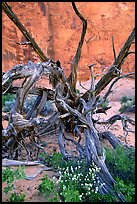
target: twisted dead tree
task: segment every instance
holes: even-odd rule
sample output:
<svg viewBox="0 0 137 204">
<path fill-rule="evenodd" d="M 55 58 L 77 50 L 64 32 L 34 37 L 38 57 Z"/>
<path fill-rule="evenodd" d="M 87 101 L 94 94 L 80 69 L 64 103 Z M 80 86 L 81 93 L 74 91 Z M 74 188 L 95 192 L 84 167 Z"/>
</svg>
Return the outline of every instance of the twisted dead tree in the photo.
<svg viewBox="0 0 137 204">
<path fill-rule="evenodd" d="M 16 93 L 16 101 L 15 105 L 11 110 L 11 112 L 2 118 L 8 120 L 8 127 L 2 130 L 3 148 L 3 158 L 16 159 L 18 158 L 18 151 L 22 148 L 24 148 L 29 159 L 31 156 L 30 152 L 25 143 L 25 138 L 29 138 L 30 142 L 39 150 L 44 148 L 39 143 L 39 138 L 42 136 L 52 134 L 55 129 L 58 134 L 58 144 L 64 159 L 69 159 L 74 156 L 66 149 L 65 141 L 69 141 L 75 145 L 78 158 L 87 160 L 87 166 L 91 165 L 93 161 L 101 169 L 98 176 L 101 182 L 106 184 L 100 190 L 102 194 L 110 192 L 113 188 L 115 181 L 108 170 L 105 161 L 105 150 L 102 142 L 102 138 L 106 138 L 114 148 L 121 143 L 112 133 L 108 131 L 100 133 L 96 127 L 96 124 L 101 125 L 113 125 L 117 120 L 121 120 L 123 126 L 123 130 L 127 133 L 131 131 L 128 126 L 130 124 L 134 126 L 136 122 L 124 115 L 116 115 L 105 121 L 94 120 L 94 115 L 100 113 L 105 113 L 111 107 L 103 107 L 102 105 L 107 99 L 113 86 L 120 78 L 135 74 L 131 73 L 123 76 L 121 72 L 121 67 L 129 54 L 133 54 L 129 50 L 135 38 L 135 29 L 132 31 L 117 57 L 113 43 L 114 62 L 107 73 L 106 72 L 96 85 L 93 74 L 93 64 L 89 65 L 89 68 L 91 72 L 91 87 L 83 94 L 79 94 L 76 92 L 76 88 L 78 64 L 80 59 L 82 47 L 87 27 L 87 22 L 78 10 L 74 2 L 72 2 L 72 6 L 76 14 L 81 21 L 83 26 L 80 40 L 71 67 L 71 73 L 69 77 L 66 77 L 59 61 L 53 61 L 52 59 L 48 59 L 28 32 L 24 27 L 6 2 L 2 2 L 2 8 L 7 15 L 15 24 L 20 30 L 29 42 L 28 45 L 33 47 L 42 62 L 34 63 L 29 61 L 27 65 L 23 64 L 16 65 L 2 76 L 2 87 L 3 93 Z M 52 100 L 56 107 L 56 109 L 52 115 L 49 115 L 47 119 L 38 116 L 47 100 Z M 43 88 L 39 88 L 35 86 L 36 82 L 43 76 L 48 77 L 49 81 L 52 85 L 53 89 Z M 36 95 L 37 97 L 32 107 L 27 114 L 24 111 L 24 101 L 31 95 Z M 12 83 L 15 79 L 24 79 L 21 87 L 14 87 Z M 119 192 L 113 192 L 119 201 L 124 201 L 123 195 Z M 109 87 L 104 96 L 105 97 L 100 97 L 101 91 L 112 81 Z"/>
</svg>

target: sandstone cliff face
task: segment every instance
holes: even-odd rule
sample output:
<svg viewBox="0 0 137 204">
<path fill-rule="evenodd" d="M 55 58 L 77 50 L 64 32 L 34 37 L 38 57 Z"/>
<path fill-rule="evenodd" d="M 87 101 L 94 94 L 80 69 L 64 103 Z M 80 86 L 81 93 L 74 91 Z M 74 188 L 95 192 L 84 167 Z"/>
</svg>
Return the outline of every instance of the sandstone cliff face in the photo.
<svg viewBox="0 0 137 204">
<path fill-rule="evenodd" d="M 113 62 L 112 41 L 112 35 L 114 38 L 116 53 L 118 54 L 121 48 L 131 32 L 135 23 L 135 2 L 75 2 L 79 10 L 87 20 L 88 26 L 86 35 L 81 55 L 81 59 L 79 65 L 78 78 L 82 80 L 86 80 L 90 78 L 90 74 L 86 64 L 96 63 L 95 72 L 102 73 L 101 69 L 106 67 L 108 69 Z M 71 2 L 8 2 L 19 19 L 29 32 L 47 56 L 48 57 L 55 60 L 59 60 L 64 68 L 66 75 L 68 76 L 70 72 L 70 66 L 76 50 L 80 37 L 82 28 L 82 24 L 81 22 L 74 12 L 72 7 Z M 2 11 L 2 68 L 4 72 L 10 69 L 15 65 L 21 63 L 25 63 L 29 60 L 37 63 L 39 60 L 32 48 L 28 45 L 20 45 L 16 43 L 26 41 L 26 40 L 22 34 L 6 15 Z M 134 71 L 134 54 L 128 58 L 123 67 L 124 72 Z M 134 44 L 131 48 L 134 49 Z"/>
</svg>

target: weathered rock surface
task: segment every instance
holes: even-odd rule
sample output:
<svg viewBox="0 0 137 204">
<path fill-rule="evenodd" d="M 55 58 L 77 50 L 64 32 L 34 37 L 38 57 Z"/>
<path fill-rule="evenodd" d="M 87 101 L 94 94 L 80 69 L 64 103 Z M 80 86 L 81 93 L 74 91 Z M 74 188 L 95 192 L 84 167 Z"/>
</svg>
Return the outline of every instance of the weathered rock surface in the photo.
<svg viewBox="0 0 137 204">
<path fill-rule="evenodd" d="M 84 44 L 82 50 L 81 59 L 79 65 L 78 79 L 87 80 L 91 77 L 87 65 L 86 64 L 96 63 L 95 72 L 102 72 L 100 68 L 108 68 L 113 63 L 112 40 L 112 36 L 114 36 L 115 47 L 117 55 L 135 25 L 135 2 L 75 2 L 79 10 L 87 20 L 88 26 Z M 82 28 L 82 24 L 81 22 L 74 12 L 72 7 L 71 2 L 10 2 L 8 3 L 17 16 L 22 23 L 31 34 L 46 55 L 50 58 L 61 61 L 62 67 L 64 67 L 66 75 L 68 76 L 70 72 L 70 66 L 80 38 Z M 28 60 L 35 62 L 39 61 L 39 60 L 32 48 L 28 45 L 20 45 L 16 43 L 19 42 L 26 41 L 22 34 L 6 15 L 3 11 L 2 13 L 2 67 L 3 71 L 7 71 L 13 66 L 22 62 L 26 64 Z M 134 55 L 130 55 L 123 67 L 124 72 L 134 71 Z"/>
</svg>

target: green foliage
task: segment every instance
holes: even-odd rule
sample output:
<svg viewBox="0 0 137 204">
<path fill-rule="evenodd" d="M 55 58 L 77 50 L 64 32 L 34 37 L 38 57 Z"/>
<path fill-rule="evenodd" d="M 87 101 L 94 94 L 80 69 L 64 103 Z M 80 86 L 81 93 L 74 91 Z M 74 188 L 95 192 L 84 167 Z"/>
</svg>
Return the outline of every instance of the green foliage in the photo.
<svg viewBox="0 0 137 204">
<path fill-rule="evenodd" d="M 116 177 L 117 176 L 121 179 L 128 183 L 130 182 L 128 181 L 134 182 L 135 180 L 135 151 L 133 149 L 127 148 L 126 149 L 122 146 L 118 146 L 116 149 L 112 149 L 108 148 L 106 152 L 106 164 L 110 170 L 112 174 L 112 176 Z"/>
<path fill-rule="evenodd" d="M 9 198 L 9 201 L 12 202 L 24 202 L 25 200 L 26 195 L 23 193 L 18 194 L 15 192 L 11 194 Z"/>
<path fill-rule="evenodd" d="M 56 192 L 55 191 L 53 197 L 49 198 L 48 197 L 48 202 L 58 202 L 58 193 Z"/>
<path fill-rule="evenodd" d="M 131 102 L 132 100 L 132 98 L 128 96 L 123 96 L 120 101 L 122 102 L 120 103 L 125 103 L 130 100 Z"/>
<path fill-rule="evenodd" d="M 2 101 L 3 111 L 8 112 L 9 112 L 12 106 L 15 102 L 15 94 L 12 94 L 8 93 L 4 95 L 2 95 Z"/>
<path fill-rule="evenodd" d="M 80 202 L 81 200 L 79 193 L 79 191 L 75 189 L 73 185 L 67 185 L 69 186 L 63 189 L 61 194 L 64 199 L 64 202 Z"/>
<path fill-rule="evenodd" d="M 42 178 L 42 182 L 39 187 L 40 192 L 47 196 L 49 196 L 55 189 L 55 183 L 49 179 L 47 174 Z"/>
<path fill-rule="evenodd" d="M 76 93 L 79 94 L 80 94 L 80 90 L 78 89 L 76 89 Z"/>
<path fill-rule="evenodd" d="M 14 184 L 7 184 L 9 185 L 4 188 L 4 193 L 7 194 L 8 194 L 9 191 L 12 191 L 13 187 L 14 189 Z"/>
<path fill-rule="evenodd" d="M 109 102 L 108 100 L 107 100 L 101 104 L 101 105 L 104 110 L 107 106 L 108 108 Z"/>
<path fill-rule="evenodd" d="M 43 151 L 40 155 L 40 157 L 44 163 L 48 166 L 53 166 L 54 169 L 58 169 L 58 167 L 62 165 L 63 163 L 64 165 L 62 154 L 57 152 L 55 152 L 51 155 L 48 154 L 44 152 Z"/>
<path fill-rule="evenodd" d="M 133 106 L 135 103 L 135 97 L 132 98 L 127 96 L 123 96 L 121 99 L 121 108 L 119 109 L 120 113 L 122 113 Z"/>
<path fill-rule="evenodd" d="M 115 186 L 116 189 L 122 192 L 125 197 L 126 201 L 126 202 L 130 202 L 134 201 L 135 197 L 135 153 L 134 149 L 128 148 L 125 149 L 123 146 L 119 146 L 115 149 L 110 149 L 108 148 L 106 152 L 106 164 L 112 175 L 117 182 Z"/>
<path fill-rule="evenodd" d="M 14 175 L 13 170 L 9 167 L 7 167 L 4 171 L 3 169 L 2 176 L 2 182 L 7 182 L 9 184 L 13 182 L 14 180 Z"/>
<path fill-rule="evenodd" d="M 44 152 L 40 153 L 40 159 L 48 166 L 52 166 L 52 157 L 48 154 Z"/>
<path fill-rule="evenodd" d="M 127 184 L 122 180 L 117 177 L 116 178 L 117 183 L 115 185 L 115 189 L 123 193 L 124 196 L 125 194 L 125 198 L 126 202 L 134 202 L 135 200 L 135 185 L 134 184 L 129 182 L 129 184 Z"/>
<path fill-rule="evenodd" d="M 57 193 L 56 188 L 56 184 L 51 181 L 49 181 L 48 177 L 43 181 L 43 185 L 40 187 L 44 190 L 40 190 L 45 194 L 51 197 L 47 200 L 51 202 L 56 202 L 60 195 L 62 202 L 118 202 L 117 198 L 116 198 L 109 193 L 104 195 L 99 193 L 99 189 L 105 184 L 100 182 L 98 178 L 98 172 L 101 170 L 94 164 L 87 168 L 86 160 L 67 160 L 69 161 L 63 160 L 62 154 L 54 152 L 52 156 L 47 155 L 42 154 L 44 159 L 46 155 L 46 161 L 49 159 L 51 165 L 56 169 L 58 168 L 60 176 L 57 182 L 59 191 Z M 123 146 L 119 146 L 115 149 L 106 148 L 106 163 L 110 172 L 116 181 L 117 181 L 115 185 L 113 191 L 117 190 L 123 193 L 127 202 L 134 201 L 135 197 L 135 154 L 134 149 L 126 148 L 126 150 Z"/>
<path fill-rule="evenodd" d="M 54 169 L 58 169 L 58 166 L 59 168 L 61 161 L 62 163 L 62 154 L 60 153 L 54 152 L 52 156 L 52 164 L 54 168 Z"/>
<path fill-rule="evenodd" d="M 25 170 L 25 166 L 20 166 L 15 170 L 14 175 L 17 180 L 24 179 L 26 178 L 24 170 Z"/>
<path fill-rule="evenodd" d="M 24 179 L 26 178 L 24 171 L 25 167 L 23 166 L 19 166 L 15 171 L 10 168 L 12 167 L 8 167 L 2 171 L 2 182 L 6 182 L 7 186 L 4 187 L 4 193 L 8 194 L 9 193 L 10 193 L 9 200 L 9 201 L 14 202 L 24 202 L 25 196 L 27 195 L 20 193 L 22 194 L 18 194 L 16 191 L 15 186 L 17 180 Z M 14 191 L 12 194 L 13 189 Z"/>
<path fill-rule="evenodd" d="M 56 191 L 56 185 L 54 181 L 52 181 L 49 179 L 47 174 L 42 178 L 42 182 L 39 186 L 39 191 L 49 200 L 47 201 L 53 202 L 57 202 L 58 200 L 58 195 Z M 50 198 L 48 197 L 53 196 Z"/>
<path fill-rule="evenodd" d="M 59 183 L 60 194 L 61 196 L 63 201 L 67 202 L 74 201 L 72 202 L 77 202 L 81 201 L 82 202 L 99 201 L 101 199 L 96 195 L 98 192 L 100 187 L 101 189 L 104 184 L 102 182 L 101 184 L 97 175 L 100 170 L 95 164 L 92 164 L 89 169 L 88 169 L 85 161 L 78 161 L 74 164 L 73 162 L 73 166 L 71 165 L 70 167 L 70 165 L 65 168 L 60 168 L 59 174 L 60 172 Z"/>
<path fill-rule="evenodd" d="M 13 101 L 14 98 L 15 100 L 15 94 L 12 94 L 8 93 L 4 95 L 2 95 L 2 104 L 4 105 L 6 101 Z"/>
</svg>

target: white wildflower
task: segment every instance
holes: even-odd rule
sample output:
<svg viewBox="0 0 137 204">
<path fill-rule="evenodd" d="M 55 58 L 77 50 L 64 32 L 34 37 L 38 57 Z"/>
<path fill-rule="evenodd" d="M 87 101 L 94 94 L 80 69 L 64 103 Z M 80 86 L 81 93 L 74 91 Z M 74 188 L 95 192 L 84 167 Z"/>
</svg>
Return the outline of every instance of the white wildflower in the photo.
<svg viewBox="0 0 137 204">
<path fill-rule="evenodd" d="M 83 194 L 80 195 L 78 196 L 82 198 Z"/>
<path fill-rule="evenodd" d="M 67 189 L 65 188 L 67 187 L 63 185 L 63 190 Z"/>
<path fill-rule="evenodd" d="M 98 187 L 95 187 L 95 191 L 98 192 Z"/>
</svg>

